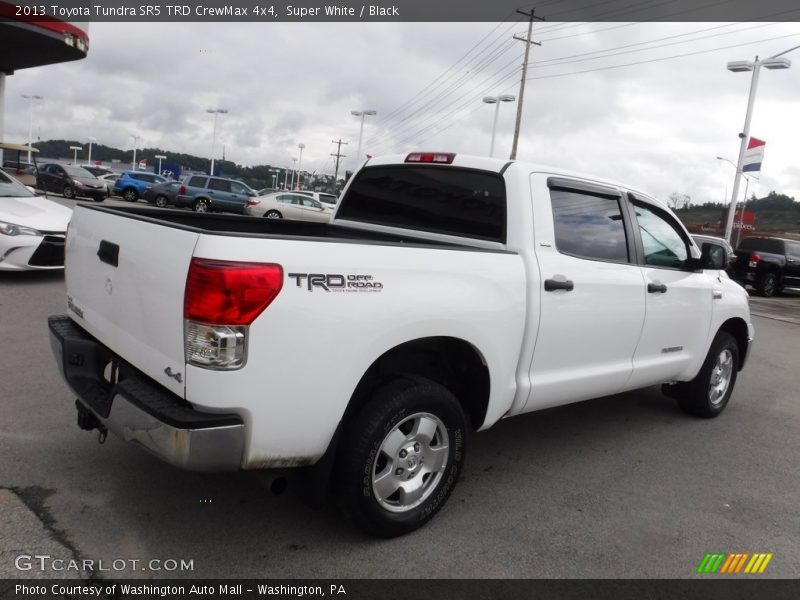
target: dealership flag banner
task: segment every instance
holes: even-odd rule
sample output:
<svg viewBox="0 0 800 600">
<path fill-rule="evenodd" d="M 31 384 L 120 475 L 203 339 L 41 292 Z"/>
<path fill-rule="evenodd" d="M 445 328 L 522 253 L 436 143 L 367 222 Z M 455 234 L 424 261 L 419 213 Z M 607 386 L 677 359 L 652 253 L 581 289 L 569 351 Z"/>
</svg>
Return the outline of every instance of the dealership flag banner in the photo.
<svg viewBox="0 0 800 600">
<path fill-rule="evenodd" d="M 742 165 L 742 172 L 749 172 L 760 173 L 765 147 L 765 141 L 750 136 L 747 147 L 743 156 Z"/>
</svg>

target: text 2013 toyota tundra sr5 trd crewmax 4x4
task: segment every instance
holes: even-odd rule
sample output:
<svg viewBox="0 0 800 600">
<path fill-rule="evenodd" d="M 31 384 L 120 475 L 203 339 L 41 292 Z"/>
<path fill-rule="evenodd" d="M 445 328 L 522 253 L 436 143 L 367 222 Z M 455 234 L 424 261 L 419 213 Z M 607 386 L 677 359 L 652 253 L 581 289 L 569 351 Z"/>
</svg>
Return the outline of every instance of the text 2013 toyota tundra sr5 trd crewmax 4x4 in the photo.
<svg viewBox="0 0 800 600">
<path fill-rule="evenodd" d="M 454 487 L 465 457 L 469 432 L 489 428 L 501 418 L 661 383 L 688 413 L 713 418 L 726 407 L 754 336 L 746 293 L 696 248 L 687 232 L 664 204 L 628 186 L 526 163 L 440 153 L 417 153 L 369 160 L 350 179 L 330 225 L 138 208 L 76 207 L 66 241 L 67 315 L 49 318 L 52 346 L 62 374 L 76 396 L 80 426 L 110 431 L 179 467 L 207 471 L 315 466 L 347 515 L 365 530 L 385 537 L 419 528 L 439 510 Z"/>
</svg>

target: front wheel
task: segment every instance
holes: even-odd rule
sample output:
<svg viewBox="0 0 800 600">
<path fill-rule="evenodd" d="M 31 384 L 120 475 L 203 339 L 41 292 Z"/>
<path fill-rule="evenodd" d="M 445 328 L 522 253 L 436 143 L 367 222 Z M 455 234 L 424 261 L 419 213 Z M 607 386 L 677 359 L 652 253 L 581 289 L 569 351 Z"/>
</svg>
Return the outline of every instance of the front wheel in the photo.
<svg viewBox="0 0 800 600">
<path fill-rule="evenodd" d="M 779 289 L 777 274 L 770 272 L 768 272 L 761 275 L 757 281 L 756 289 L 759 294 L 765 297 L 774 297 L 778 292 L 778 287 Z"/>
<path fill-rule="evenodd" d="M 465 456 L 467 428 L 467 419 L 459 402 L 446 388 L 432 381 L 418 377 L 398 376 L 398 378 L 379 389 L 346 426 L 338 447 L 336 490 L 340 507 L 355 524 L 370 534 L 381 537 L 394 537 L 413 531 L 428 522 L 442 507 L 456 484 Z"/>
<path fill-rule="evenodd" d="M 73 187 L 69 185 L 65 185 L 63 189 L 62 194 L 65 198 L 70 199 L 74 199 L 75 197 L 75 191 Z"/>
<path fill-rule="evenodd" d="M 737 379 L 739 360 L 739 350 L 738 345 L 734 337 L 726 331 L 719 331 L 713 341 L 707 357 L 699 373 L 692 381 L 675 385 L 672 393 L 676 398 L 681 409 L 686 413 L 706 418 L 712 418 L 718 416 L 725 408 L 733 391 Z"/>
</svg>

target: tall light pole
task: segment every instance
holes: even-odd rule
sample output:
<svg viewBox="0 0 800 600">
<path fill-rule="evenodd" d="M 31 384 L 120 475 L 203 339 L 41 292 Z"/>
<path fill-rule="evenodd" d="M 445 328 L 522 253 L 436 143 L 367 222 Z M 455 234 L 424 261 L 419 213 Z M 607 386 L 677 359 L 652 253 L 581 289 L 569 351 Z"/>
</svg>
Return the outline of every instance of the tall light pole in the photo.
<svg viewBox="0 0 800 600">
<path fill-rule="evenodd" d="M 350 115 L 357 116 L 361 117 L 357 151 L 356 156 L 357 165 L 362 159 L 361 152 L 362 144 L 363 132 L 365 117 L 368 116 L 373 116 L 377 114 L 375 110 L 352 110 Z"/>
<path fill-rule="evenodd" d="M 168 157 L 166 155 L 162 155 L 158 154 L 160 155 L 155 155 L 154 158 L 157 158 L 159 162 L 158 165 L 158 174 L 161 175 L 162 173 L 162 160 L 164 160 Z"/>
<path fill-rule="evenodd" d="M 215 156 L 215 143 L 216 139 L 217 119 L 219 114 L 227 114 L 229 110 L 221 108 L 209 108 L 205 111 L 214 115 L 214 120 L 212 137 L 211 156 L 210 175 L 214 176 Z"/>
<path fill-rule="evenodd" d="M 269 167 L 268 172 L 272 173 L 272 187 L 273 189 L 277 189 L 277 179 L 279 175 L 280 169 L 270 168 Z"/>
<path fill-rule="evenodd" d="M 305 147 L 305 143 L 301 143 L 297 145 L 299 149 L 298 171 L 297 188 L 300 188 L 301 169 L 302 163 L 302 159 L 303 151 Z"/>
<path fill-rule="evenodd" d="M 131 135 L 133 142 L 133 153 L 131 170 L 135 171 L 137 170 L 136 155 L 137 147 L 140 136 L 136 135 Z"/>
<path fill-rule="evenodd" d="M 295 189 L 295 182 L 294 184 L 295 176 L 295 169 L 297 161 L 297 158 L 292 157 L 292 174 L 291 178 L 290 189 L 293 190 Z"/>
<path fill-rule="evenodd" d="M 28 144 L 29 148 L 32 143 L 32 135 L 33 113 L 33 104 L 34 100 L 41 100 L 45 99 L 41 96 L 37 95 L 22 94 L 21 97 L 29 100 L 29 121 Z M 29 164 L 32 160 L 32 154 L 31 150 L 28 150 L 28 155 L 27 160 Z"/>
<path fill-rule="evenodd" d="M 74 155 L 73 158 L 73 164 L 77 164 L 77 152 L 82 150 L 82 146 L 74 146 L 74 145 L 69 147 L 69 149 L 73 150 Z"/>
<path fill-rule="evenodd" d="M 516 99 L 514 95 L 502 95 L 498 96 L 487 96 L 482 99 L 483 102 L 489 104 L 495 104 L 495 111 L 493 123 L 489 157 L 493 157 L 496 133 L 496 129 L 498 120 L 500 104 L 504 102 L 512 102 Z"/>
<path fill-rule="evenodd" d="M 741 140 L 737 163 L 734 183 L 725 231 L 725 237 L 730 243 L 732 234 L 734 214 L 742 173 L 744 156 L 748 141 L 751 118 L 758 84 L 759 72 L 761 67 L 773 70 L 790 68 L 792 62 L 788 59 L 779 57 L 800 47 L 796 46 L 762 60 L 756 56 L 754 61 L 734 61 L 727 64 L 728 71 L 737 72 L 753 71 L 743 131 L 739 135 Z"/>
<path fill-rule="evenodd" d="M 89 137 L 89 145 L 88 150 L 87 165 L 91 165 L 92 155 L 92 144 L 98 140 L 94 137 Z"/>
</svg>

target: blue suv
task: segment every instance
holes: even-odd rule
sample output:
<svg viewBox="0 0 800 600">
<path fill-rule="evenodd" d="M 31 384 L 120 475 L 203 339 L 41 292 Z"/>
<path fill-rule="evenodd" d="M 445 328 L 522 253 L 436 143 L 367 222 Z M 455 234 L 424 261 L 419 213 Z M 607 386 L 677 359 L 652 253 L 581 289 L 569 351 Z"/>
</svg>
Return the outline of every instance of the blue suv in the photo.
<svg viewBox="0 0 800 600">
<path fill-rule="evenodd" d="M 122 197 L 124 200 L 132 202 L 136 201 L 143 196 L 146 189 L 156 184 L 166 182 L 166 178 L 153 173 L 138 171 L 123 171 L 121 175 L 114 185 L 113 193 Z"/>
</svg>

